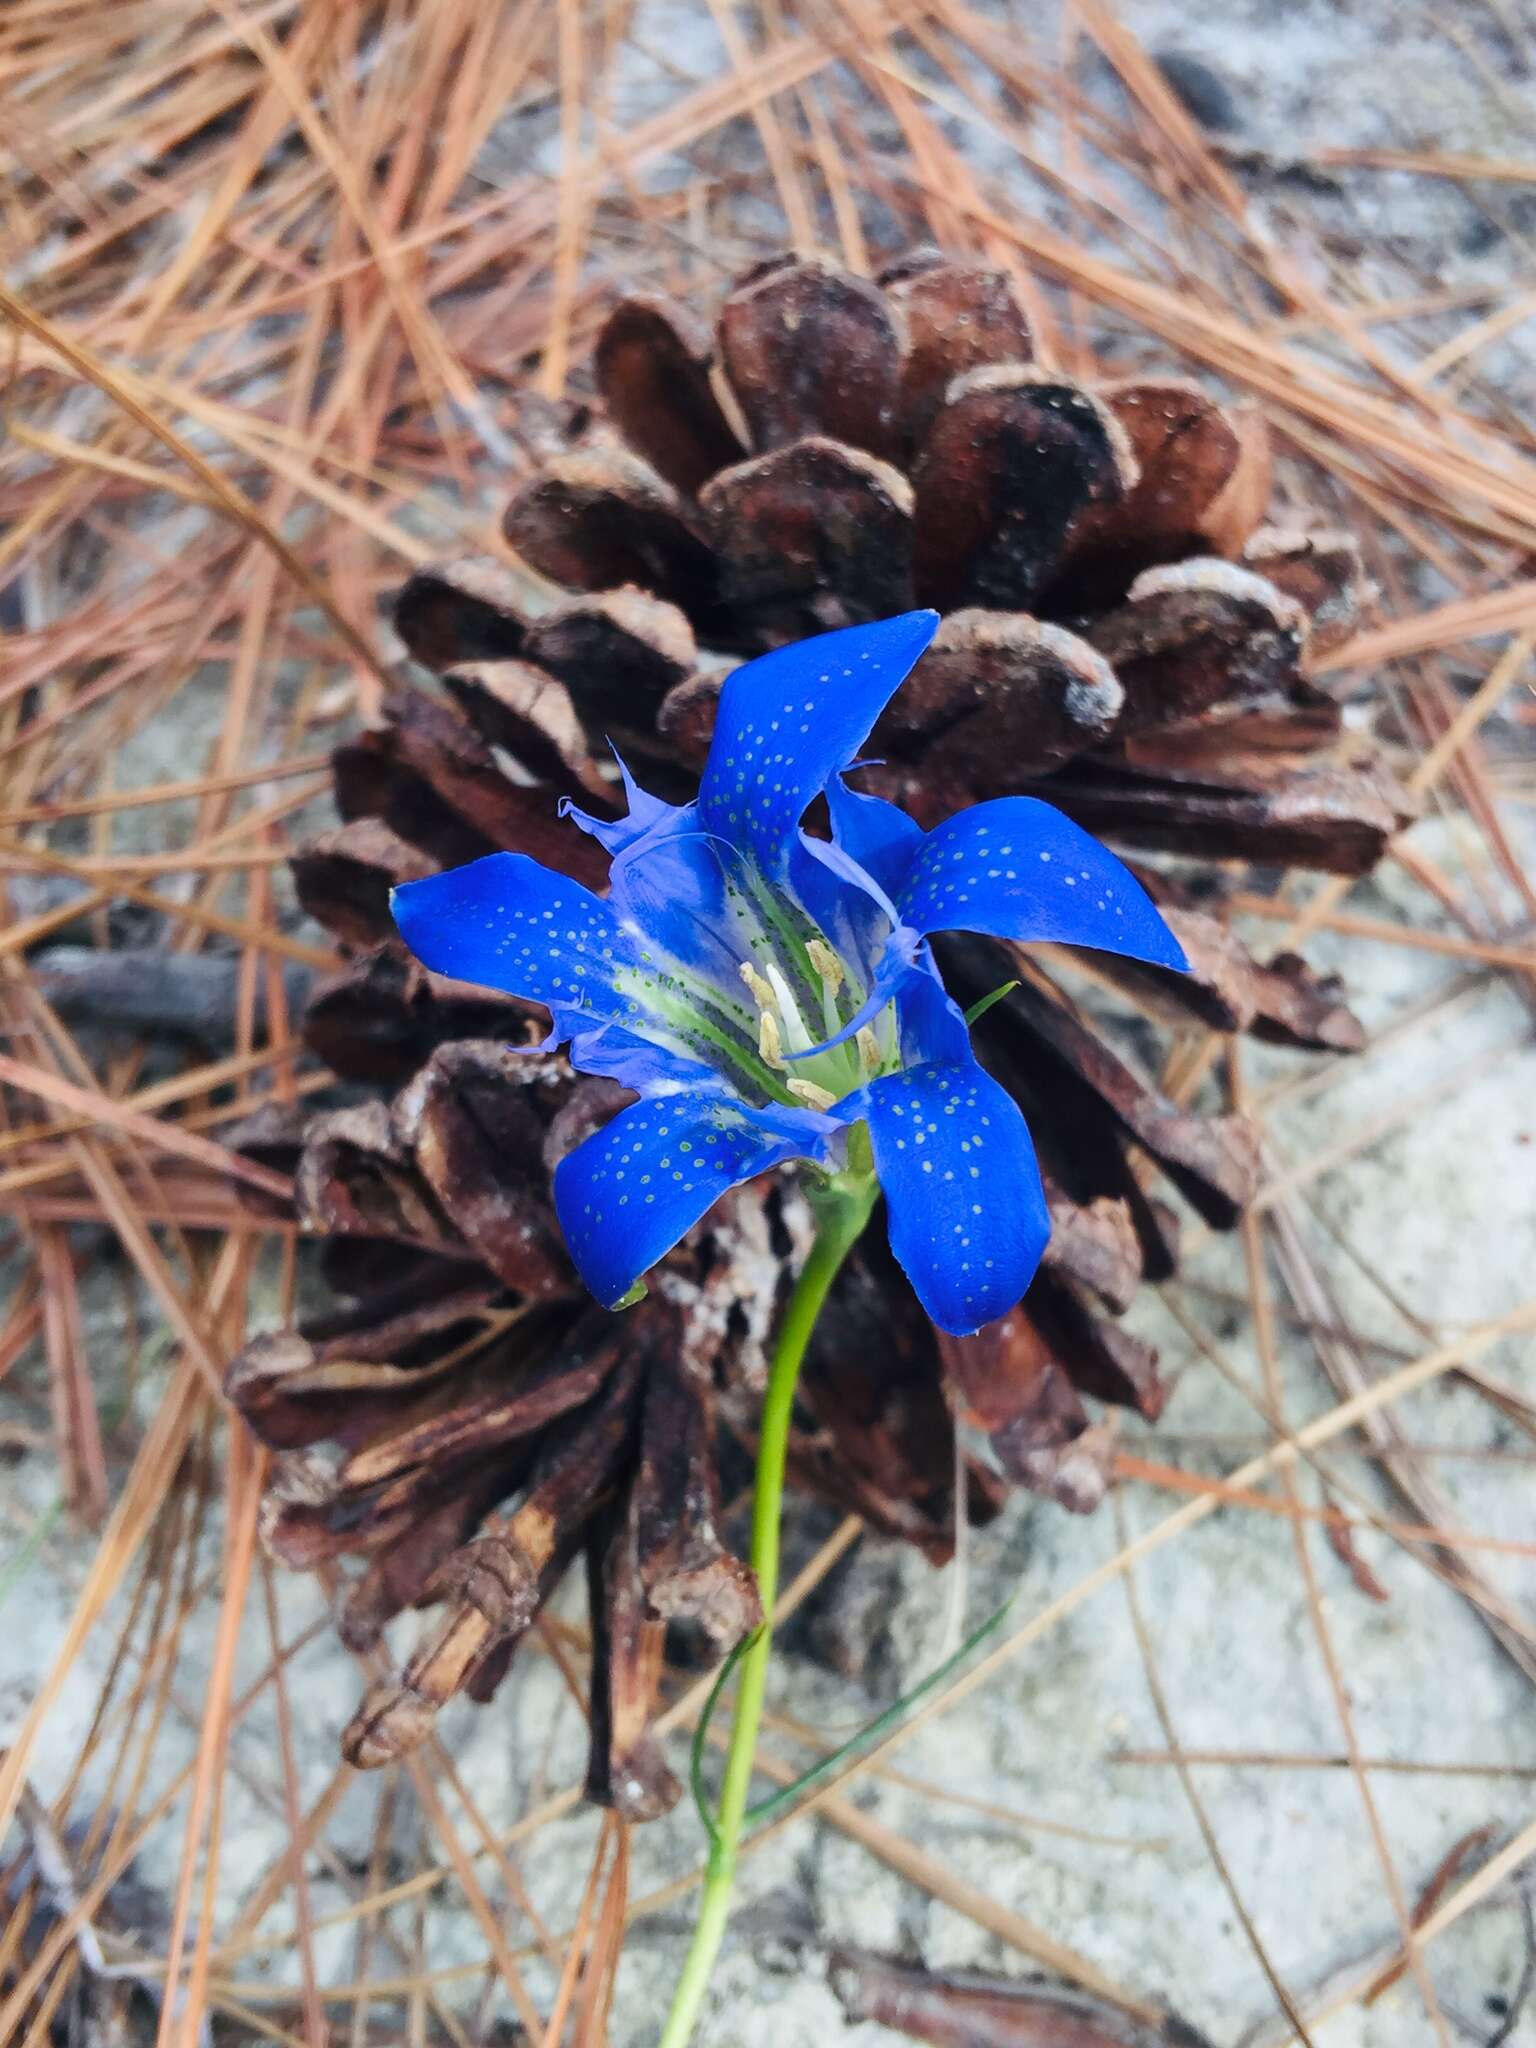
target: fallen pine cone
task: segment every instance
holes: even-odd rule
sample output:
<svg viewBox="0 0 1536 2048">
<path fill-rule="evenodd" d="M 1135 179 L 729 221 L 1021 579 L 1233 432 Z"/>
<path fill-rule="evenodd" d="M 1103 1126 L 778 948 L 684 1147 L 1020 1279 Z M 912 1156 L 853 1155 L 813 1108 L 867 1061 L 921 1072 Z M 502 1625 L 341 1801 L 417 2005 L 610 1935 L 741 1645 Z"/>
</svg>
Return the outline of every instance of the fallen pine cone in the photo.
<svg viewBox="0 0 1536 2048">
<path fill-rule="evenodd" d="M 300 1222 L 319 1240 L 338 1307 L 295 1333 L 257 1339 L 232 1367 L 229 1394 L 277 1456 L 263 1531 L 273 1552 L 296 1567 L 361 1556 L 340 1626 L 363 1649 L 407 1606 L 437 1610 L 419 1650 L 357 1712 L 343 1746 L 363 1766 L 399 1756 L 459 1691 L 487 1701 L 565 1570 L 584 1560 L 593 1616 L 591 1797 L 640 1819 L 678 1795 L 649 1728 L 667 1623 L 692 1621 L 721 1655 L 757 1622 L 756 1587 L 721 1535 L 718 1426 L 751 1442 L 775 1319 L 808 1243 L 808 1215 L 791 1179 L 775 1175 L 735 1192 L 667 1259 L 638 1307 L 611 1317 L 581 1293 L 554 1226 L 548 1180 L 555 1162 L 627 1097 L 530 1048 L 543 1028 L 527 1005 L 434 978 L 405 955 L 388 913 L 391 886 L 498 849 L 519 850 L 601 889 L 606 858 L 555 810 L 563 793 L 614 809 L 607 737 L 662 795 L 684 790 L 707 748 L 724 658 L 927 601 L 948 612 L 936 641 L 877 733 L 870 782 L 926 823 L 988 796 L 1034 791 L 1121 846 L 1364 872 L 1410 811 L 1384 766 L 1342 732 L 1338 705 L 1303 676 L 1305 651 L 1348 633 L 1365 585 L 1347 538 L 1262 529 L 1270 470 L 1262 423 L 1173 378 L 1083 387 L 1031 363 L 1027 323 L 1002 275 L 923 252 L 869 283 L 816 260 L 760 264 L 728 294 L 712 341 L 666 301 L 639 296 L 614 310 L 595 353 L 601 397 L 508 508 L 507 534 L 526 561 L 576 594 L 531 617 L 517 575 L 495 559 L 459 558 L 413 575 L 395 609 L 399 634 L 442 691 L 401 683 L 374 728 L 335 755 L 340 825 L 295 858 L 298 895 L 350 962 L 308 1005 L 306 1039 L 339 1075 L 388 1095 L 305 1121 L 274 1108 L 238 1134 L 248 1153 L 295 1171 Z M 945 947 L 944 977 L 961 1002 L 1021 982 L 977 1027 L 978 1050 L 1027 1112 L 1055 1224 L 1044 1267 L 1018 1310 L 969 1339 L 934 1332 L 874 1230 L 840 1276 L 806 1365 L 790 1462 L 795 1485 L 942 1559 L 953 1545 L 956 1423 L 968 1430 L 967 1513 L 984 1520 L 1017 1483 L 1082 1512 L 1103 1498 L 1111 1439 L 1089 1403 L 1161 1412 L 1156 1354 L 1114 1319 L 1177 1263 L 1176 1213 L 1143 1183 L 1148 1161 L 1213 1228 L 1231 1228 L 1258 1184 L 1257 1144 L 1242 1118 L 1190 1113 L 1136 1072 L 1049 974 L 1048 957 L 971 939 Z M 1261 966 L 1186 880 L 1143 873 L 1191 960 L 1189 977 L 1105 961 L 1101 972 L 1157 1018 L 1344 1051 L 1361 1041 L 1340 989 L 1288 955 Z"/>
</svg>

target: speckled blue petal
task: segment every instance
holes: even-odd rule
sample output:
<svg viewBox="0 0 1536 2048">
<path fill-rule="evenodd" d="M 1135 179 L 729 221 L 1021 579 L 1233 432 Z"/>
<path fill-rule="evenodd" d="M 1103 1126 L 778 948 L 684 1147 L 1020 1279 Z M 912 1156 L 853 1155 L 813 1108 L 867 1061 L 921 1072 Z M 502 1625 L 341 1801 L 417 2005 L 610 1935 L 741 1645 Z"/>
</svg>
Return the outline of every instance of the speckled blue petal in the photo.
<svg viewBox="0 0 1536 2048">
<path fill-rule="evenodd" d="M 918 611 L 870 624 L 846 628 L 779 649 L 738 669 L 725 684 L 697 804 L 704 824 L 747 852 L 770 882 L 785 881 L 802 815 L 834 775 L 854 760 L 883 708 L 928 644 L 939 622 L 936 612 Z"/>
<path fill-rule="evenodd" d="M 694 805 L 670 809 L 670 815 L 615 857 L 610 873 L 610 901 L 622 921 L 635 926 L 664 951 L 740 997 L 738 969 L 742 953 L 729 886 L 730 866 L 738 857 L 699 823 Z"/>
<path fill-rule="evenodd" d="M 819 1155 L 837 1126 L 828 1118 L 790 1108 L 758 1111 L 721 1098 L 701 1104 L 689 1096 L 662 1096 L 632 1105 L 560 1163 L 554 1177 L 554 1200 L 563 1235 L 582 1279 L 600 1303 L 613 1308 L 727 1190 L 790 1157 Z"/>
<path fill-rule="evenodd" d="M 926 835 L 896 901 L 904 926 L 921 933 L 966 930 L 1019 941 L 1048 941 L 1092 947 L 1179 971 L 1188 969 L 1184 952 L 1142 887 L 1114 855 L 1053 806 L 1033 797 L 1005 797 L 959 812 Z"/>
<path fill-rule="evenodd" d="M 550 871 L 526 855 L 504 852 L 395 888 L 390 902 L 399 934 L 414 955 L 436 973 L 545 1004 L 560 1019 L 620 1017 L 629 1006 L 611 984 L 616 970 L 640 965 L 640 948 L 609 905 L 569 878 Z"/>
<path fill-rule="evenodd" d="M 891 1247 L 932 1321 L 952 1334 L 968 1334 L 1015 1306 L 1033 1277 L 1051 1228 L 1029 1131 L 1014 1100 L 974 1062 L 923 1065 L 874 1082 L 863 1092 L 878 1177 L 886 1197 Z"/>
</svg>

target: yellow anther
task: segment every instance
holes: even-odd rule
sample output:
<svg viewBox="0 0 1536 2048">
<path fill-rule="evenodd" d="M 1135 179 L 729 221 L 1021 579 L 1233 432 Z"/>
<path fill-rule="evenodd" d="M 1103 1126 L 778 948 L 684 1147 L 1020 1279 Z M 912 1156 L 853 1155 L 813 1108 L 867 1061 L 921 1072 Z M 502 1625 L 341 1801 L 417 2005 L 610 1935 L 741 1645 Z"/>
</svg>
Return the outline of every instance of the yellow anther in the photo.
<svg viewBox="0 0 1536 2048">
<path fill-rule="evenodd" d="M 783 1069 L 784 1063 L 779 1023 L 776 1016 L 771 1010 L 765 1009 L 760 1012 L 759 1021 L 758 1049 L 760 1058 L 770 1067 Z"/>
<path fill-rule="evenodd" d="M 743 962 L 740 968 L 740 976 L 749 989 L 760 1010 L 766 1012 L 776 1011 L 778 1001 L 776 993 L 769 981 L 754 968 L 750 962 Z"/>
<path fill-rule="evenodd" d="M 802 1079 L 791 1078 L 785 1084 L 789 1092 L 812 1108 L 824 1110 L 833 1106 L 839 1098 L 834 1093 Z"/>
<path fill-rule="evenodd" d="M 878 1073 L 885 1063 L 885 1056 L 873 1028 L 866 1025 L 857 1032 L 855 1042 L 864 1071 L 868 1074 Z"/>
<path fill-rule="evenodd" d="M 820 978 L 828 995 L 835 997 L 846 979 L 844 965 L 835 952 L 820 938 L 810 938 L 806 944 L 806 951 L 811 964 Z"/>
</svg>

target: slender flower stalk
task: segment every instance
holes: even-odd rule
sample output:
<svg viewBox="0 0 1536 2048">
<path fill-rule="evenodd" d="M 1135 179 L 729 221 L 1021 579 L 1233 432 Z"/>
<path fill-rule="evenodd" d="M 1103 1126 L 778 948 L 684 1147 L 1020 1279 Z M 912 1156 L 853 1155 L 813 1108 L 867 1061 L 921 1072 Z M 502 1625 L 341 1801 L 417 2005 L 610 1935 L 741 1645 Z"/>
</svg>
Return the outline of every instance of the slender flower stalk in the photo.
<svg viewBox="0 0 1536 2048">
<path fill-rule="evenodd" d="M 741 1654 L 735 1714 L 695 1929 L 659 2048 L 686 2048 L 728 1921 L 764 1700 L 779 1579 L 781 1511 L 789 1433 L 800 1367 L 820 1312 L 839 1269 L 865 1228 L 879 1191 L 872 1170 L 847 1172 L 812 1196 L 818 1219 L 818 1233 L 787 1307 L 773 1353 L 761 1420 L 755 1477 L 750 1560 L 762 1600 L 764 1620 Z"/>
</svg>

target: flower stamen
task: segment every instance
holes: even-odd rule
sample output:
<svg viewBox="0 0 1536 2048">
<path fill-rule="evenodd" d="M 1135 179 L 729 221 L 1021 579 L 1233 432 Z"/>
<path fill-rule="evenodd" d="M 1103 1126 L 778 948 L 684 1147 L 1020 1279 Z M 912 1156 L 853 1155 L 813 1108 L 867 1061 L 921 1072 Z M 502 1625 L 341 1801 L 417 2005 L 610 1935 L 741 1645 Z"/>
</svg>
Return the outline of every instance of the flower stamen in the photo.
<svg viewBox="0 0 1536 2048">
<path fill-rule="evenodd" d="M 807 954 L 813 967 L 820 978 L 827 996 L 835 999 L 847 979 L 843 962 L 828 944 L 820 938 L 811 938 L 806 945 Z"/>
<path fill-rule="evenodd" d="M 740 976 L 751 992 L 761 1012 L 768 1012 L 777 1008 L 777 997 L 773 987 L 750 962 L 743 962 L 740 967 Z"/>
<path fill-rule="evenodd" d="M 882 1071 L 885 1065 L 872 1034 L 862 1033 L 859 1048 L 820 1054 L 814 1063 L 822 1069 L 821 1080 L 813 1080 L 799 1068 L 791 1075 L 785 1045 L 793 1055 L 810 1051 L 813 1041 L 802 1011 L 777 963 L 769 961 L 764 972 L 749 962 L 742 963 L 738 972 L 758 1005 L 758 1054 L 766 1066 L 785 1077 L 780 1084 L 787 1096 L 816 1110 L 831 1109 L 861 1078 L 855 1064 L 862 1053 L 867 1073 Z M 828 1035 L 836 1030 L 835 995 L 846 979 L 845 967 L 825 941 L 815 937 L 807 942 L 806 953 L 820 980 Z M 874 1057 L 862 1043 L 866 1037 Z"/>
<path fill-rule="evenodd" d="M 815 1040 L 788 982 L 776 962 L 768 961 L 766 977 L 773 993 L 785 1043 L 796 1053 L 809 1051 Z"/>
<path fill-rule="evenodd" d="M 789 1093 L 812 1108 L 819 1110 L 827 1110 L 835 1106 L 839 1098 L 834 1092 L 797 1077 L 790 1077 L 785 1084 Z"/>
</svg>

